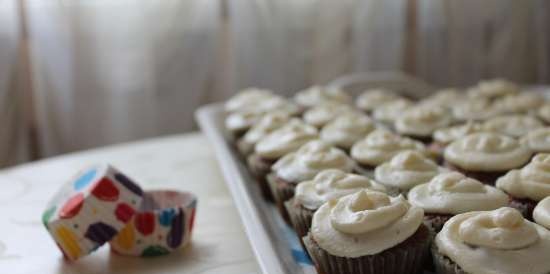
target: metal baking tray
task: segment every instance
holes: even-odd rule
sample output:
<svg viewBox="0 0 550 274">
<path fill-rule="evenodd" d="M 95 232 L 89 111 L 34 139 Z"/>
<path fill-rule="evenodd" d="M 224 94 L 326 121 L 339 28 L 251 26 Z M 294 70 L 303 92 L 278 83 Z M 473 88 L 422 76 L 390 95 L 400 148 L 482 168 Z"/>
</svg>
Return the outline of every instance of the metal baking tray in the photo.
<svg viewBox="0 0 550 274">
<path fill-rule="evenodd" d="M 204 106 L 197 110 L 196 119 L 202 131 L 211 142 L 227 185 L 232 195 L 259 265 L 264 274 L 316 274 L 317 272 L 299 243 L 298 238 L 290 227 L 286 225 L 278 213 L 274 205 L 264 200 L 259 188 L 232 144 L 224 127 L 225 115 L 222 102 Z M 400 73 L 390 72 L 350 75 L 337 79 L 328 85 L 342 88 L 354 95 L 367 88 L 380 87 L 385 87 L 412 97 L 422 97 L 431 94 L 436 88 L 418 79 Z M 540 86 L 534 90 L 541 91 Z"/>
</svg>

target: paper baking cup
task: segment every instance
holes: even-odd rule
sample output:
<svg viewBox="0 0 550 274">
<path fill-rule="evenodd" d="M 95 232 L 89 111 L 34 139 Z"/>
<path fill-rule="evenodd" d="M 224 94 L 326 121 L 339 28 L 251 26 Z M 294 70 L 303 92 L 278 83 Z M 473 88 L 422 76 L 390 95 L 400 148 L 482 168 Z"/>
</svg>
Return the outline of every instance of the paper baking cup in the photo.
<svg viewBox="0 0 550 274">
<path fill-rule="evenodd" d="M 43 223 L 67 259 L 74 260 L 89 254 L 105 243 L 109 241 L 119 233 L 131 219 L 141 204 L 143 193 L 142 189 L 125 175 L 110 165 L 98 165 L 83 170 L 67 183 L 63 185 L 50 202 L 42 216 Z"/>
<path fill-rule="evenodd" d="M 197 201 L 196 197 L 192 194 L 188 192 L 166 191 L 149 191 L 144 194 L 144 198 L 140 209 L 125 227 L 110 243 L 112 250 L 118 254 L 134 256 L 152 257 L 167 254 L 184 246 L 190 242 L 196 209 Z"/>
</svg>

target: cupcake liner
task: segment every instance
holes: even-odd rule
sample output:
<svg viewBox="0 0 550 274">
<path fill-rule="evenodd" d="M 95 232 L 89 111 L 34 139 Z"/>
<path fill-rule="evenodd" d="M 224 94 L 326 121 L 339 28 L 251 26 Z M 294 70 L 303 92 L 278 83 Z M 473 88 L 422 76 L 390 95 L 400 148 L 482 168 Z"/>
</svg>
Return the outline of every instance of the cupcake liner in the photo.
<svg viewBox="0 0 550 274">
<path fill-rule="evenodd" d="M 353 258 L 340 257 L 329 254 L 318 245 L 310 234 L 303 238 L 304 243 L 319 273 L 324 274 L 347 274 L 351 273 L 358 274 L 406 274 L 419 273 L 422 269 L 425 260 L 429 250 L 429 230 L 422 224 L 414 235 L 408 239 L 394 247 L 377 254 Z"/>
<path fill-rule="evenodd" d="M 525 218 L 531 221 L 533 221 L 533 216 L 532 216 L 535 206 L 536 208 L 537 202 L 526 198 L 523 199 L 519 198 L 510 197 L 509 206 L 516 209 L 521 212 L 521 213 L 524 217 Z"/>
<path fill-rule="evenodd" d="M 275 161 L 270 161 L 263 159 L 256 154 L 251 154 L 247 159 L 247 164 L 250 172 L 255 179 L 258 184 L 263 195 L 265 199 L 269 201 L 273 201 L 273 196 L 270 188 L 268 184 L 267 177 L 271 171 L 271 167 Z"/>
<path fill-rule="evenodd" d="M 61 250 L 66 258 L 70 260 L 75 260 L 87 255 L 95 250 L 118 234 L 130 220 L 138 209 L 142 201 L 143 192 L 139 186 L 115 168 L 108 165 L 98 165 L 86 169 L 79 173 L 71 180 L 62 186 L 50 202 L 42 216 L 42 220 L 46 228 Z"/>
<path fill-rule="evenodd" d="M 164 191 L 153 191 L 145 193 L 142 205 L 138 212 L 133 216 L 131 220 L 117 236 L 110 241 L 111 248 L 114 252 L 124 255 L 149 257 L 163 255 L 167 254 L 185 246 L 190 242 L 196 210 L 197 200 L 195 196 L 188 192 Z"/>
<path fill-rule="evenodd" d="M 306 236 L 310 229 L 314 213 L 314 211 L 303 207 L 295 202 L 294 197 L 284 203 L 287 214 L 288 212 L 290 222 L 302 244 L 304 246 L 302 238 Z"/>
<path fill-rule="evenodd" d="M 436 273 L 441 274 L 470 274 L 461 269 L 461 267 L 439 252 L 437 248 L 434 243 L 431 249 L 432 259 L 433 257 L 433 263 L 435 267 Z"/>
<path fill-rule="evenodd" d="M 274 174 L 269 174 L 267 177 L 268 183 L 276 205 L 282 217 L 287 224 L 290 224 L 290 218 L 286 209 L 284 203 L 294 197 L 296 185 L 292 183 L 287 182 L 279 178 Z"/>
</svg>

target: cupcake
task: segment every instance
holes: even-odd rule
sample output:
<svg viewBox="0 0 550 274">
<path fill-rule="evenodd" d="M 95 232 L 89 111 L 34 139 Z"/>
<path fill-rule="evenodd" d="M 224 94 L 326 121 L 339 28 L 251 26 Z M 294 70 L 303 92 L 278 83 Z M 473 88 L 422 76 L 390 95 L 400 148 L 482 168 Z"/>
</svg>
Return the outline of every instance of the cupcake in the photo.
<svg viewBox="0 0 550 274">
<path fill-rule="evenodd" d="M 282 97 L 273 95 L 257 102 L 252 105 L 240 110 L 231 113 L 226 117 L 225 124 L 227 130 L 237 139 L 243 136 L 246 132 L 249 129 L 259 121 L 262 117 L 268 113 L 274 112 L 285 113 L 290 116 L 294 116 L 298 115 L 300 110 L 298 106 Z"/>
<path fill-rule="evenodd" d="M 453 117 L 455 121 L 483 121 L 492 117 L 498 116 L 499 112 L 488 100 L 484 99 L 469 99 L 459 102 L 452 107 L 452 111 Z"/>
<path fill-rule="evenodd" d="M 272 167 L 273 172 L 268 175 L 268 181 L 273 197 L 285 220 L 288 220 L 288 216 L 284 207 L 284 202 L 292 198 L 297 184 L 301 182 L 313 179 L 318 173 L 326 169 L 335 169 L 351 173 L 354 169 L 354 162 L 343 151 L 324 142 L 325 141 L 315 140 L 307 143 L 294 152 L 287 154 L 275 163 Z"/>
<path fill-rule="evenodd" d="M 336 200 L 332 200 L 322 205 L 314 214 L 309 234 L 302 239 L 319 273 L 342 274 L 354 273 L 359 274 L 401 274 L 418 273 L 422 268 L 429 246 L 429 230 L 422 224 L 423 214 L 423 209 L 410 205 L 402 196 L 392 197 L 380 192 L 368 191 L 363 190 Z"/>
<path fill-rule="evenodd" d="M 394 121 L 404 113 L 402 112 L 413 106 L 413 102 L 407 99 L 400 99 L 381 104 L 373 110 L 372 115 L 375 120 L 382 123 L 387 126 L 393 128 Z"/>
<path fill-rule="evenodd" d="M 434 106 L 418 105 L 420 106 L 413 107 L 405 111 L 395 122 L 394 128 L 398 133 L 426 143 L 430 143 L 432 139 L 432 135 L 435 130 L 449 126 L 453 121 L 451 113 L 445 108 L 438 106 Z"/>
<path fill-rule="evenodd" d="M 367 113 L 371 113 L 374 109 L 383 104 L 397 100 L 404 99 L 403 97 L 390 90 L 380 88 L 376 89 L 370 89 L 365 91 L 357 97 L 355 104 L 357 108 Z"/>
<path fill-rule="evenodd" d="M 524 92 L 514 95 L 506 96 L 496 100 L 494 103 L 495 108 L 499 110 L 500 112 L 510 114 L 525 114 L 534 112 L 537 109 L 544 103 L 545 99 L 539 94 L 532 92 Z"/>
<path fill-rule="evenodd" d="M 289 214 L 291 223 L 300 239 L 308 233 L 314 213 L 317 209 L 330 200 L 335 199 L 363 190 L 386 192 L 385 187 L 366 177 L 359 175 L 344 172 L 340 170 L 330 169 L 319 172 L 312 180 L 310 180 L 299 183 L 296 187 L 294 198 L 288 200 L 285 204 L 286 209 Z"/>
<path fill-rule="evenodd" d="M 459 102 L 464 101 L 466 98 L 465 94 L 454 88 L 447 88 L 435 92 L 431 95 L 421 100 L 419 104 L 423 106 L 434 106 L 443 107 L 449 109 L 451 108 Z"/>
<path fill-rule="evenodd" d="M 521 137 L 525 135 L 530 131 L 544 126 L 542 122 L 535 118 L 531 116 L 525 115 L 504 115 L 488 119 L 483 125 L 484 128 L 489 131 L 498 132 L 512 137 L 517 138 Z"/>
<path fill-rule="evenodd" d="M 395 155 L 391 160 L 376 167 L 375 172 L 375 180 L 387 187 L 392 193 L 400 193 L 405 194 L 412 188 L 417 185 L 426 183 L 441 172 L 446 172 L 447 170 L 439 166 L 434 162 L 423 154 L 417 151 L 408 150 L 410 151 L 403 151 Z"/>
<path fill-rule="evenodd" d="M 533 212 L 533 218 L 536 223 L 550 230 L 550 197 L 546 197 L 546 198 L 540 201 L 535 208 Z"/>
<path fill-rule="evenodd" d="M 437 273 L 444 274 L 526 274 L 550 274 L 550 261 L 548 257 L 550 250 L 550 231 L 534 223 L 525 220 L 517 210 L 506 207 L 491 211 L 477 211 L 460 214 L 451 218 L 437 235 L 432 250 Z"/>
<path fill-rule="evenodd" d="M 516 208 L 522 212 L 526 218 L 531 219 L 533 210 L 537 203 L 539 201 L 550 195 L 550 154 L 543 153 L 535 155 L 529 164 L 522 168 L 509 171 L 506 175 L 498 179 L 496 183 L 497 187 L 503 190 L 510 195 L 510 206 Z"/>
<path fill-rule="evenodd" d="M 433 141 L 429 146 L 429 150 L 433 152 L 438 155 L 442 155 L 445 147 L 452 142 L 467 135 L 474 133 L 486 131 L 482 126 L 482 124 L 471 121 L 468 121 L 467 123 L 439 129 L 435 130 L 432 136 Z"/>
<path fill-rule="evenodd" d="M 532 154 L 530 150 L 511 137 L 495 133 L 483 132 L 468 135 L 454 141 L 445 148 L 444 155 L 444 164 L 450 169 L 456 170 L 468 176 L 476 179 L 484 183 L 493 185 L 497 178 L 505 174 L 508 170 L 521 167 L 528 162 Z"/>
<path fill-rule="evenodd" d="M 265 115 L 253 126 L 246 133 L 237 143 L 237 147 L 240 154 L 245 158 L 253 152 L 255 144 L 262 138 L 285 125 L 290 119 L 289 114 L 282 112 L 273 112 Z"/>
<path fill-rule="evenodd" d="M 305 122 L 318 128 L 320 128 L 342 114 L 347 113 L 353 112 L 354 110 L 351 106 L 337 102 L 326 102 L 313 107 L 309 109 L 303 114 L 303 118 Z"/>
<path fill-rule="evenodd" d="M 374 121 L 364 114 L 356 112 L 349 112 L 340 115 L 323 127 L 320 133 L 320 138 L 328 143 L 338 147 L 348 152 L 353 144 L 363 138 L 369 133 L 373 131 L 376 127 Z"/>
<path fill-rule="evenodd" d="M 455 215 L 471 211 L 492 210 L 508 205 L 508 195 L 496 188 L 488 185 L 483 184 L 475 179 L 469 178 L 458 172 L 448 172 L 437 175 L 428 183 L 415 186 L 408 192 L 408 199 L 411 204 L 424 209 L 425 213 L 424 220 L 426 225 L 435 232 L 439 232 L 445 222 Z"/>
<path fill-rule="evenodd" d="M 546 125 L 550 125 L 550 104 L 548 103 L 547 103 L 543 105 L 536 111 L 536 116 L 542 120 Z"/>
<path fill-rule="evenodd" d="M 410 150 L 417 150 L 427 153 L 425 147 L 421 142 L 397 135 L 386 130 L 378 129 L 369 134 L 363 139 L 355 143 L 352 147 L 350 153 L 352 158 L 358 163 L 358 167 L 360 172 L 371 177 L 375 167 L 389 160 L 401 151 Z"/>
<path fill-rule="evenodd" d="M 272 97 L 275 96 L 271 90 L 254 88 L 248 88 L 239 92 L 225 102 L 224 107 L 225 111 L 230 113 L 244 110 L 255 106 L 259 102 Z"/>
<path fill-rule="evenodd" d="M 272 165 L 278 160 L 285 155 L 296 150 L 306 143 L 312 140 L 318 139 L 318 132 L 316 128 L 305 123 L 301 120 L 297 118 L 293 118 L 283 126 L 260 139 L 256 144 L 254 148 L 254 152 L 247 158 L 247 162 L 249 169 L 259 184 L 263 194 L 268 199 L 272 199 L 271 192 L 266 179 L 267 174 L 271 172 Z"/>
<path fill-rule="evenodd" d="M 520 139 L 520 143 L 536 153 L 550 153 L 550 127 L 546 127 L 542 128 L 538 128 L 527 133 L 524 137 Z"/>
<path fill-rule="evenodd" d="M 475 99 L 485 99 L 490 101 L 502 98 L 506 96 L 518 94 L 520 90 L 518 86 L 511 82 L 501 79 L 494 79 L 492 80 L 487 80 L 479 82 L 477 85 L 469 89 L 467 92 L 468 97 Z"/>
<path fill-rule="evenodd" d="M 297 93 L 294 97 L 294 101 L 299 105 L 305 108 L 309 108 L 315 106 L 328 102 L 334 102 L 346 104 L 351 104 L 351 97 L 343 90 L 331 87 L 321 86 L 313 86 L 301 91 Z"/>
</svg>

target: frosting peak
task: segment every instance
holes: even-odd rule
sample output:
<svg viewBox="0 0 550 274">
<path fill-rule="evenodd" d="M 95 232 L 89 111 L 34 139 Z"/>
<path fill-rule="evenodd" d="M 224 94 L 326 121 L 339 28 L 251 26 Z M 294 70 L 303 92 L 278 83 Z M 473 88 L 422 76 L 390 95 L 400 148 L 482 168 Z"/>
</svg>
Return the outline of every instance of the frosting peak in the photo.
<svg viewBox="0 0 550 274">
<path fill-rule="evenodd" d="M 459 227 L 458 234 L 462 241 L 471 245 L 497 249 L 510 250 L 524 248 L 536 243 L 539 238 L 539 236 L 535 228 L 526 222 L 520 212 L 515 209 L 507 207 L 504 207 L 493 211 L 480 213 L 462 222 Z"/>
<path fill-rule="evenodd" d="M 418 136 L 431 136 L 436 129 L 447 126 L 452 122 L 452 118 L 448 110 L 442 107 L 429 105 L 425 106 L 421 105 L 410 109 L 405 112 L 404 115 L 397 119 L 395 123 L 395 127 L 398 132 L 409 135 Z"/>
<path fill-rule="evenodd" d="M 353 145 L 351 151 L 351 156 L 362 164 L 376 166 L 391 159 L 394 156 L 400 152 L 406 150 L 415 150 L 425 152 L 425 148 L 423 144 L 419 142 L 406 137 L 402 137 L 385 130 L 375 130 L 368 135 L 363 139 Z"/>
<path fill-rule="evenodd" d="M 434 132 L 433 136 L 436 141 L 443 144 L 447 144 L 455 140 L 470 134 L 479 132 L 484 131 L 482 124 L 469 121 L 464 124 L 446 128 L 439 129 Z"/>
<path fill-rule="evenodd" d="M 349 113 L 355 111 L 348 105 L 337 102 L 327 102 L 316 106 L 306 111 L 303 116 L 305 121 L 307 123 L 317 127 L 321 127 L 328 123 L 340 115 L 345 113 Z"/>
<path fill-rule="evenodd" d="M 357 141 L 364 137 L 370 132 L 375 129 L 375 124 L 369 117 L 361 113 L 355 112 L 349 112 L 340 115 L 323 127 L 320 134 L 322 139 L 334 145 L 348 149 Z"/>
<path fill-rule="evenodd" d="M 298 104 L 306 107 L 310 107 L 324 103 L 329 102 L 350 103 L 351 99 L 349 95 L 342 90 L 330 87 L 318 86 L 312 86 L 305 90 L 299 92 L 295 95 L 294 99 Z"/>
<path fill-rule="evenodd" d="M 536 222 L 537 223 L 547 228 L 548 229 L 550 229 L 550 196 L 549 196 L 540 201 L 535 208 L 533 212 L 533 217 Z"/>
<path fill-rule="evenodd" d="M 497 187 L 518 198 L 528 198 L 535 201 L 538 201 L 550 195 L 550 154 L 542 153 L 536 155 L 531 161 L 531 162 L 520 170 L 512 170 L 502 177 L 497 180 L 496 185 Z"/>
<path fill-rule="evenodd" d="M 537 119 L 531 116 L 525 115 L 504 115 L 502 116 L 495 117 L 486 121 L 483 126 L 489 131 L 499 132 L 506 135 L 517 138 L 525 135 L 531 130 L 543 127 L 543 124 Z"/>
<path fill-rule="evenodd" d="M 248 88 L 241 91 L 234 96 L 229 99 L 225 104 L 225 110 L 229 112 L 233 112 L 242 110 L 253 107 L 256 104 L 267 98 L 275 96 L 272 91 L 264 89 L 252 88 Z"/>
<path fill-rule="evenodd" d="M 397 100 L 402 98 L 392 91 L 384 89 L 372 89 L 364 92 L 358 96 L 356 102 L 356 106 L 360 109 L 366 111 L 370 111 L 382 104 L 385 103 Z"/>
<path fill-rule="evenodd" d="M 275 130 L 259 140 L 255 147 L 255 152 L 260 156 L 267 159 L 277 159 L 297 149 L 307 142 L 318 138 L 318 134 L 316 128 L 303 122 L 301 119 L 293 118 L 283 126 Z"/>
<path fill-rule="evenodd" d="M 467 177 L 460 173 L 456 172 L 449 172 L 436 176 L 429 184 L 429 190 L 435 192 L 439 192 L 446 191 L 444 192 L 463 193 L 485 193 L 486 191 L 484 184 L 474 179 Z"/>
</svg>

